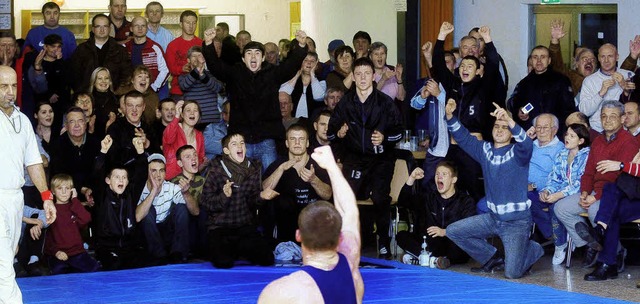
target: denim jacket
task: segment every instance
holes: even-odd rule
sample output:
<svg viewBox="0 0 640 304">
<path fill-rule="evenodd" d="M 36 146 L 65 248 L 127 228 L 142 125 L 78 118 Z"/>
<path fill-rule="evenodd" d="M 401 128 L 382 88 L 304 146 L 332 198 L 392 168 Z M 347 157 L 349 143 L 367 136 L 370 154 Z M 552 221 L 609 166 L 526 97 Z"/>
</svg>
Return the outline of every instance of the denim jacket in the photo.
<svg viewBox="0 0 640 304">
<path fill-rule="evenodd" d="M 573 161 L 568 171 L 568 160 L 569 150 L 564 149 L 559 152 L 554 163 L 553 168 L 549 175 L 546 186 L 543 191 L 547 190 L 550 194 L 558 192 L 562 192 L 565 197 L 580 192 L 581 178 L 585 170 L 587 159 L 591 148 L 587 147 L 579 150 Z"/>
</svg>

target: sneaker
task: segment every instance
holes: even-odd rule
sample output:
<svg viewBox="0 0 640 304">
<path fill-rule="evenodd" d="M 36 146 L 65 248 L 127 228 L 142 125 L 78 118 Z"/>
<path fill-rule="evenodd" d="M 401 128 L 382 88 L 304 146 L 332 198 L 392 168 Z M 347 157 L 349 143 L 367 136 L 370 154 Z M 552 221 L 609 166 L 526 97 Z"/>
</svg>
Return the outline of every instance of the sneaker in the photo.
<svg viewBox="0 0 640 304">
<path fill-rule="evenodd" d="M 407 253 L 403 255 L 402 261 L 404 264 L 413 265 L 419 265 L 419 261 L 418 258 L 417 258 L 412 255 Z"/>
<path fill-rule="evenodd" d="M 450 262 L 447 257 L 438 257 L 436 260 L 436 268 L 441 269 L 445 269 L 449 268 L 450 264 Z"/>
<path fill-rule="evenodd" d="M 552 261 L 553 266 L 554 265 L 559 265 L 563 263 L 566 256 L 568 245 L 566 242 L 564 245 L 559 246 L 555 246 L 555 249 Z"/>
<path fill-rule="evenodd" d="M 616 258 L 617 266 L 617 272 L 620 273 L 624 271 L 625 269 L 625 261 L 627 254 L 627 249 L 623 247 L 622 246 L 622 250 L 620 250 L 617 254 Z"/>
<path fill-rule="evenodd" d="M 389 260 L 391 260 L 392 257 L 389 251 L 386 247 L 381 247 L 379 251 L 379 258 Z"/>
</svg>

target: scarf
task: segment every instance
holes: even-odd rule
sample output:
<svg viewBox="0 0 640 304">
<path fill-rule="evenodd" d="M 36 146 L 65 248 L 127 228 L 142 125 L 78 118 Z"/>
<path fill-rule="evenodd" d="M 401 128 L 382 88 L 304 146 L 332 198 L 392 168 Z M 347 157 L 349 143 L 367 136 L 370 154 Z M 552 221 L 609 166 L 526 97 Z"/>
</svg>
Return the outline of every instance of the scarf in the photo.
<svg viewBox="0 0 640 304">
<path fill-rule="evenodd" d="M 220 161 L 223 168 L 229 177 L 232 182 L 237 185 L 241 183 L 249 176 L 255 172 L 251 168 L 251 164 L 249 160 L 245 157 L 244 162 L 238 163 L 234 160 L 229 157 L 228 155 L 224 154 L 221 161 Z"/>
</svg>

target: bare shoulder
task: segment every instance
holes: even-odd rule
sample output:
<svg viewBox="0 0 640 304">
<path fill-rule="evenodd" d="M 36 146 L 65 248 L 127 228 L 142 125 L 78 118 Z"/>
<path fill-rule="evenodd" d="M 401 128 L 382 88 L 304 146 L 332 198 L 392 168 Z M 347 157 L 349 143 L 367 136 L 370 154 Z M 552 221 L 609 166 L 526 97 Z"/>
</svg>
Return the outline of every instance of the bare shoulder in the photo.
<svg viewBox="0 0 640 304">
<path fill-rule="evenodd" d="M 314 280 L 304 271 L 296 271 L 296 272 L 276 280 L 267 285 L 262 291 L 257 303 L 323 303 L 323 298 Z"/>
</svg>

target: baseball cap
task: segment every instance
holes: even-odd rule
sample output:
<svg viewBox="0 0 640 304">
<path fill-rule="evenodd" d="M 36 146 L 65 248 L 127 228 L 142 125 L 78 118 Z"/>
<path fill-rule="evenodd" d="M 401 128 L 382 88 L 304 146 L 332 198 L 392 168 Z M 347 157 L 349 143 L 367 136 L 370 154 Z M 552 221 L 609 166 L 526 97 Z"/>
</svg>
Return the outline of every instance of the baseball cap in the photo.
<svg viewBox="0 0 640 304">
<path fill-rule="evenodd" d="M 328 51 L 331 52 L 336 51 L 334 50 L 341 46 L 345 44 L 343 40 L 337 39 L 335 39 L 330 42 L 328 46 Z"/>
<path fill-rule="evenodd" d="M 148 160 L 149 164 L 150 162 L 155 160 L 159 160 L 166 164 L 166 159 L 163 155 L 158 153 L 155 153 L 148 156 Z"/>
</svg>

